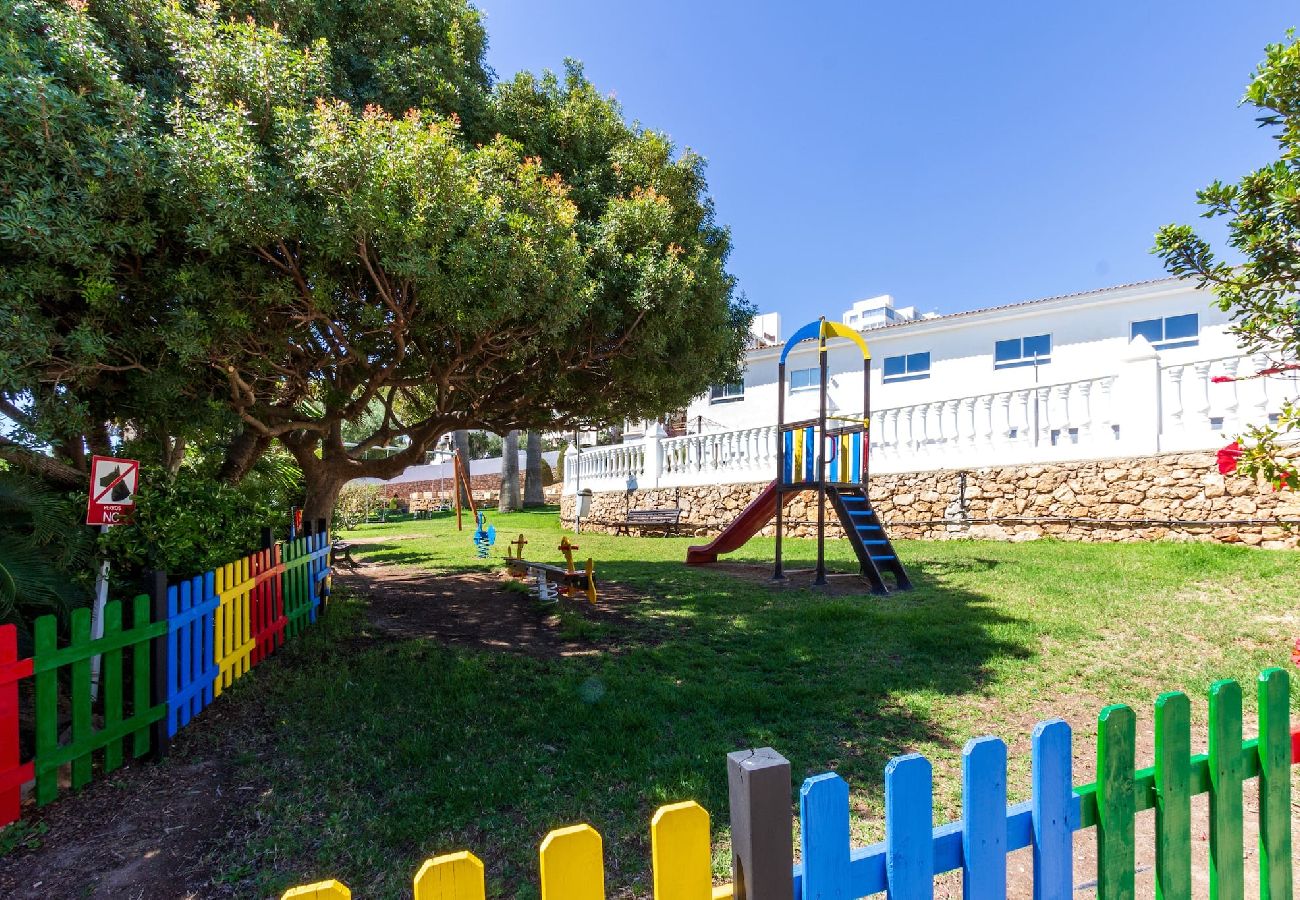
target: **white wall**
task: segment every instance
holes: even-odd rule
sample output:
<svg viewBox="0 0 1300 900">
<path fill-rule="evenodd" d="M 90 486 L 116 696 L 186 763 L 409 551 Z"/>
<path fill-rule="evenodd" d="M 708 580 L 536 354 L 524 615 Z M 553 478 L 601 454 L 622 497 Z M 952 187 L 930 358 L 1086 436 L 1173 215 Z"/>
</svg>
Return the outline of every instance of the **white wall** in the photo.
<svg viewBox="0 0 1300 900">
<path fill-rule="evenodd" d="M 1014 306 L 899 324 L 863 332 L 873 356 L 871 405 L 873 410 L 1029 387 L 1036 383 L 1033 367 L 994 369 L 993 349 L 997 340 L 1049 333 L 1053 339 L 1051 362 L 1038 367 L 1039 384 L 1079 380 L 1112 371 L 1130 350 L 1130 324 L 1134 321 L 1194 312 L 1200 316 L 1199 346 L 1160 351 L 1163 365 L 1236 355 L 1236 342 L 1225 329 L 1230 318 L 1213 304 L 1211 295 L 1172 278 L 1161 281 Z M 748 353 L 744 399 L 716 402 L 700 396 L 688 406 L 688 417 L 714 421 L 721 430 L 776 423 L 776 381 L 780 347 Z M 844 414 L 861 412 L 861 360 L 856 349 L 844 341 L 834 341 L 829 352 L 830 404 Z M 882 382 L 883 361 L 886 357 L 928 351 L 931 355 L 930 378 L 886 384 Z M 787 393 L 787 421 L 816 415 L 817 391 Z M 788 369 L 818 366 L 816 343 L 809 340 L 791 352 Z"/>
</svg>

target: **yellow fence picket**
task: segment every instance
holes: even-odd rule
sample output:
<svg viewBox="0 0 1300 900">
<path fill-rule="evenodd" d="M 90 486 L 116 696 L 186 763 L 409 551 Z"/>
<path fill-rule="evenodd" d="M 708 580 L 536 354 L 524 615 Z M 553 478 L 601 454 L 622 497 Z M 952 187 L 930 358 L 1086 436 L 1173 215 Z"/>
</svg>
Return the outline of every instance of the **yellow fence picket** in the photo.
<svg viewBox="0 0 1300 900">
<path fill-rule="evenodd" d="M 245 557 L 235 562 L 219 566 L 215 571 L 215 590 L 221 599 L 214 616 L 214 651 L 218 672 L 214 685 L 214 698 L 250 669 L 252 652 L 256 643 L 251 630 L 249 593 L 255 585 L 255 579 L 250 576 L 249 559 Z"/>
<path fill-rule="evenodd" d="M 336 880 L 328 880 L 309 885 L 292 888 L 283 894 L 281 900 L 351 900 L 351 892 L 346 886 Z"/>
<path fill-rule="evenodd" d="M 540 875 L 542 900 L 605 900 L 602 841 L 598 832 L 588 824 L 554 830 L 547 835 L 540 847 Z"/>
<path fill-rule="evenodd" d="M 661 807 L 654 815 L 651 825 L 654 900 L 710 900 L 713 891 L 711 869 L 710 817 L 707 811 L 693 800 Z"/>
<path fill-rule="evenodd" d="M 482 862 L 472 853 L 463 851 L 426 860 L 414 878 L 414 900 L 485 900 L 484 868 Z"/>
</svg>

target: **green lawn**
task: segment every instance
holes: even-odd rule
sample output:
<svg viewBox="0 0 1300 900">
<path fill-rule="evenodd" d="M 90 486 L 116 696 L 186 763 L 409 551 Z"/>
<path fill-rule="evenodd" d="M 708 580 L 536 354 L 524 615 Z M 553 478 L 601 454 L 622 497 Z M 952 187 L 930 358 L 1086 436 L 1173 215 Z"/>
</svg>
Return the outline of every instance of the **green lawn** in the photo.
<svg viewBox="0 0 1300 900">
<path fill-rule="evenodd" d="M 834 767 L 852 783 L 855 842 L 879 839 L 883 764 L 894 754 L 920 750 L 935 762 L 937 817 L 948 821 L 959 811 L 959 753 L 969 737 L 996 733 L 1011 744 L 1013 799 L 1028 793 L 1028 736 L 1036 720 L 1062 714 L 1075 726 L 1077 767 L 1089 778 L 1093 717 L 1105 702 L 1131 702 L 1145 724 L 1156 693 L 1178 687 L 1194 694 L 1195 715 L 1204 720 L 1204 690 L 1217 677 L 1252 679 L 1262 667 L 1288 664 L 1290 643 L 1300 633 L 1298 556 L 1205 544 L 1097 545 L 1062 543 L 898 542 L 917 589 L 885 598 L 770 590 L 766 585 L 680 564 L 690 540 L 581 535 L 581 556 L 594 555 L 598 574 L 650 599 L 626 606 L 626 622 L 597 626 L 614 652 L 554 659 L 450 648 L 432 641 L 365 638 L 359 602 L 340 598 L 321 628 L 236 686 L 232 699 L 269 710 L 274 752 L 244 759 L 271 787 L 256 801 L 260 827 L 252 843 L 229 850 L 230 877 L 259 872 L 264 890 L 335 875 L 366 897 L 401 896 L 423 857 L 469 848 L 486 862 L 490 895 L 536 895 L 536 848 L 548 829 L 587 820 L 604 835 L 609 891 L 648 895 L 648 822 L 656 806 L 694 798 L 714 814 L 717 875 L 728 872 L 725 753 L 770 744 L 792 760 L 796 780 Z M 363 527 L 350 536 L 422 535 L 356 550 L 358 558 L 452 572 L 488 569 L 447 515 L 436 520 Z M 554 510 L 490 517 L 504 540 L 523 531 L 534 549 L 554 547 L 561 535 Z M 736 558 L 770 563 L 772 540 L 758 539 Z M 834 568 L 851 570 L 851 549 L 839 542 L 828 551 Z M 788 542 L 792 565 L 812 557 L 812 542 Z"/>
</svg>

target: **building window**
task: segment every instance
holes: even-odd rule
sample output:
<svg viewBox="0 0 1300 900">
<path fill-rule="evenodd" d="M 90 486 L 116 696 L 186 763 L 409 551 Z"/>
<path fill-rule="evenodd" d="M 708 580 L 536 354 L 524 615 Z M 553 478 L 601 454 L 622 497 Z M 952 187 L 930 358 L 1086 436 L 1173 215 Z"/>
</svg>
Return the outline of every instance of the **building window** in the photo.
<svg viewBox="0 0 1300 900">
<path fill-rule="evenodd" d="M 744 399 L 744 383 L 731 383 L 731 384 L 713 385 L 710 389 L 710 403 L 730 402 Z"/>
<path fill-rule="evenodd" d="M 1140 336 L 1145 337 L 1156 349 L 1172 349 L 1197 346 L 1199 342 L 1199 315 L 1195 313 L 1131 322 L 1131 340 Z"/>
<path fill-rule="evenodd" d="M 818 388 L 820 384 L 820 367 L 791 370 L 789 374 L 789 385 L 791 391 L 809 390 Z"/>
<path fill-rule="evenodd" d="M 883 360 L 883 383 L 889 383 L 926 379 L 930 373 L 930 352 L 925 352 L 888 357 Z"/>
<path fill-rule="evenodd" d="M 1051 334 L 1044 334 L 995 342 L 995 369 L 1011 368 L 1046 364 L 1051 362 Z"/>
</svg>

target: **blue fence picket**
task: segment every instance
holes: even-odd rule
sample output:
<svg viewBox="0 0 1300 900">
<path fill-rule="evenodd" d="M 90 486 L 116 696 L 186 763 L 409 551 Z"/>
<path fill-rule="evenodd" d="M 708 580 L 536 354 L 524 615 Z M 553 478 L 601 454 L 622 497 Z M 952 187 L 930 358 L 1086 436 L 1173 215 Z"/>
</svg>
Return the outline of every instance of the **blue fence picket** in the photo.
<svg viewBox="0 0 1300 900">
<path fill-rule="evenodd" d="M 920 754 L 910 754 L 891 759 L 885 770 L 886 867 L 889 897 L 906 899 L 932 897 L 934 871 L 932 769 L 930 762 Z"/>
<path fill-rule="evenodd" d="M 1004 742 L 996 738 L 985 737 L 968 741 L 963 752 L 963 895 L 966 900 L 1001 900 L 1006 897 L 1007 809 L 1007 750 Z"/>
<path fill-rule="evenodd" d="M 807 779 L 800 789 L 800 833 L 803 864 L 802 900 L 854 900 L 850 884 L 849 786 L 839 775 L 831 773 Z"/>
<path fill-rule="evenodd" d="M 1072 781 L 1071 731 L 1068 723 L 1058 719 L 1040 723 L 1035 727 L 1032 740 L 1032 809 L 1034 860 L 1033 892 L 1035 900 L 1069 900 L 1073 894 L 1072 845 L 1072 814 L 1076 816 Z"/>
<path fill-rule="evenodd" d="M 167 651 L 168 655 L 167 736 L 172 737 L 213 700 L 213 682 L 218 671 L 214 653 L 213 640 L 214 626 L 213 615 L 220 599 L 215 592 L 214 572 L 208 572 L 167 588 L 168 620 Z"/>
</svg>

